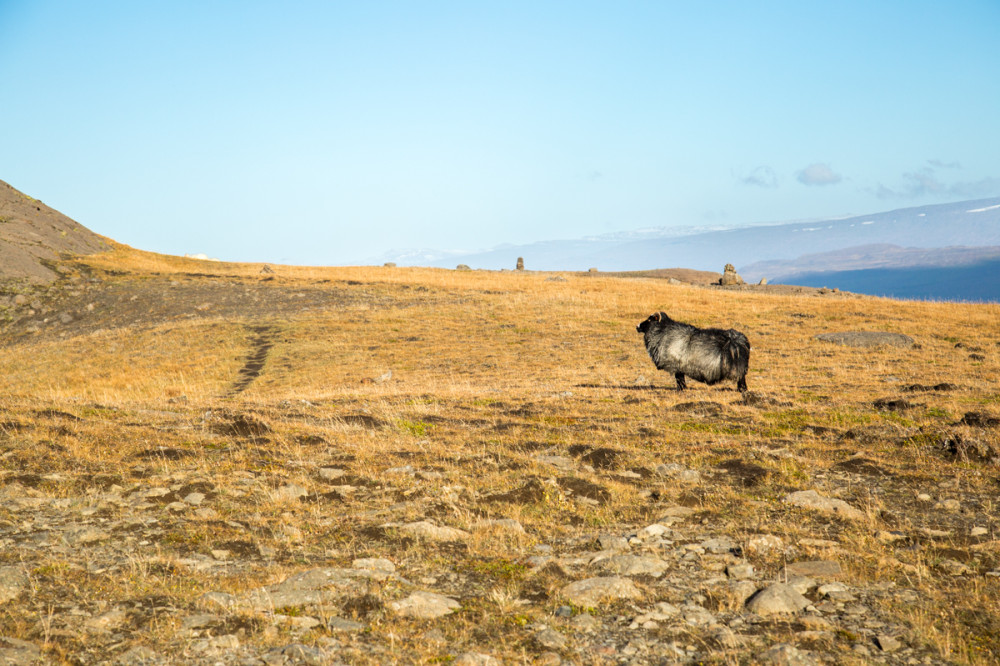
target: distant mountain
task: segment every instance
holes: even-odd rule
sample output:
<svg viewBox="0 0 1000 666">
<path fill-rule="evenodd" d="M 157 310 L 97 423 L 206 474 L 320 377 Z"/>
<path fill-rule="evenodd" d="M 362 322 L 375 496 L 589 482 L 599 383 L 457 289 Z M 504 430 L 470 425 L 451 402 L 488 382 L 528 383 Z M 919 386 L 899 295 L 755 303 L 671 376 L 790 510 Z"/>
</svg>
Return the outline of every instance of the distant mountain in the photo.
<svg viewBox="0 0 1000 666">
<path fill-rule="evenodd" d="M 1000 259 L 1000 246 L 972 247 L 910 248 L 885 243 L 858 246 L 827 252 L 803 255 L 793 260 L 776 260 L 756 262 L 742 268 L 741 274 L 747 281 L 757 281 L 763 277 L 772 282 L 790 283 L 799 276 L 810 274 L 824 274 L 873 269 L 893 269 L 923 267 L 951 268 L 974 265 L 987 261 Z"/>
<path fill-rule="evenodd" d="M 14 188 L 5 182 L 0 181 L 0 280 L 11 279 L 25 279 L 35 282 L 46 282 L 55 278 L 56 274 L 45 264 L 58 259 L 59 253 L 90 254 L 108 249 L 104 239 L 66 216 Z"/>
<path fill-rule="evenodd" d="M 876 244 L 887 244 L 909 247 L 938 248 L 953 246 L 1000 246 L 1000 197 L 990 199 L 924 206 L 845 218 L 708 230 L 685 230 L 655 229 L 570 240 L 552 240 L 523 245 L 511 245 L 473 253 L 440 255 L 427 262 L 401 257 L 384 259 L 406 265 L 452 267 L 462 262 L 476 268 L 497 269 L 514 267 L 517 257 L 524 257 L 526 268 L 537 270 L 586 270 L 593 266 L 603 271 L 626 271 L 678 266 L 700 270 L 720 271 L 727 262 L 742 269 L 758 262 L 777 260 L 793 260 L 804 255 Z"/>
</svg>

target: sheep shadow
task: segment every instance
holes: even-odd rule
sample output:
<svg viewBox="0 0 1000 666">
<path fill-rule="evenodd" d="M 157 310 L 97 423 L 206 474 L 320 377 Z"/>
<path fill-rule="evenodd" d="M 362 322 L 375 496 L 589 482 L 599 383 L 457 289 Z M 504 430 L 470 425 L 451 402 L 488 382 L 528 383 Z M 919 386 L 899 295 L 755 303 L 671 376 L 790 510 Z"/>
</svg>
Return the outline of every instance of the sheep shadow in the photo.
<svg viewBox="0 0 1000 666">
<path fill-rule="evenodd" d="M 675 386 L 665 385 L 661 386 L 645 385 L 610 384 L 584 383 L 580 384 L 576 384 L 574 388 L 605 389 L 634 391 L 663 392 L 675 392 L 680 393 L 693 391 L 690 387 L 682 390 Z M 709 387 L 713 392 L 717 391 L 722 392 L 738 392 L 736 388 L 726 387 Z"/>
</svg>

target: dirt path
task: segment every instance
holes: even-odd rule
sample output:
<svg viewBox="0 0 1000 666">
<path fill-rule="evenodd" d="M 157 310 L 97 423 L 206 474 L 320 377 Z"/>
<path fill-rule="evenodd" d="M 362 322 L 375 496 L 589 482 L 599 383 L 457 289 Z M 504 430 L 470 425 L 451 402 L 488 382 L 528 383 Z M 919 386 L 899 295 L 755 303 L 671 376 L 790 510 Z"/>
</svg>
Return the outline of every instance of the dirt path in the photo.
<svg viewBox="0 0 1000 666">
<path fill-rule="evenodd" d="M 262 373 L 274 343 L 274 338 L 278 331 L 277 327 L 270 325 L 251 326 L 249 330 L 257 336 L 251 341 L 251 352 L 245 360 L 244 366 L 240 369 L 236 380 L 226 395 L 227 398 L 237 395 L 247 389 Z"/>
</svg>

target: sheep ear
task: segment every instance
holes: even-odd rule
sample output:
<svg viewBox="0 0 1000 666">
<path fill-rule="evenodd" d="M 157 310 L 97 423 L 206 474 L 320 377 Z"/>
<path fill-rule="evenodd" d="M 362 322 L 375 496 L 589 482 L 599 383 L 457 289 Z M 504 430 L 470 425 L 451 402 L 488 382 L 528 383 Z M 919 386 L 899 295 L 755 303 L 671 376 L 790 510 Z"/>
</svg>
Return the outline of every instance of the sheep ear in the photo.
<svg viewBox="0 0 1000 666">
<path fill-rule="evenodd" d="M 662 313 L 654 313 L 651 317 L 654 321 L 658 322 L 662 319 L 661 318 Z"/>
</svg>

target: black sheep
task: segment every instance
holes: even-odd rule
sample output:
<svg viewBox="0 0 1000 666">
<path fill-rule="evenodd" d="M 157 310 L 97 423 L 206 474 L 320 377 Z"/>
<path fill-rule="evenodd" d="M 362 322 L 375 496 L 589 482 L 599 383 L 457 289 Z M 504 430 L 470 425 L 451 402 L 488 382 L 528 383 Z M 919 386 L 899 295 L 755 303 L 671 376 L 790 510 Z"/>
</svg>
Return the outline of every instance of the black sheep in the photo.
<svg viewBox="0 0 1000 666">
<path fill-rule="evenodd" d="M 673 320 L 664 311 L 652 315 L 637 326 L 637 331 L 643 333 L 646 349 L 657 368 L 674 374 L 679 391 L 687 388 L 685 376 L 712 385 L 727 379 L 736 381 L 738 391 L 747 391 L 746 376 L 749 365 L 750 343 L 744 334 L 733 329 L 726 330 L 714 328 L 701 329 L 694 326 Z"/>
</svg>

